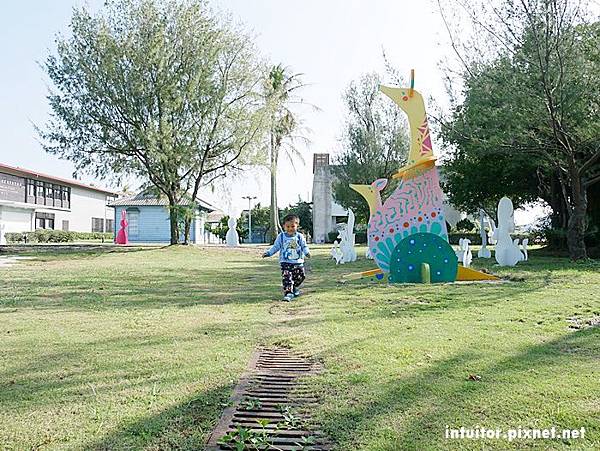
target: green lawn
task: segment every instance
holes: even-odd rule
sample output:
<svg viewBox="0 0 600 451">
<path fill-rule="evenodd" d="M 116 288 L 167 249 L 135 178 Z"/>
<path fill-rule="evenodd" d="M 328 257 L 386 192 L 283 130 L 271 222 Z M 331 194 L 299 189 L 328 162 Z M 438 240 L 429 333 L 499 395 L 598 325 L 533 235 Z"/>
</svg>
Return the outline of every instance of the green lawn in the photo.
<svg viewBox="0 0 600 451">
<path fill-rule="evenodd" d="M 501 283 L 389 286 L 364 280 L 339 284 L 340 275 L 373 267 L 363 259 L 351 265 L 336 266 L 328 258 L 328 247 L 315 248 L 305 296 L 289 304 L 279 302 L 279 273 L 276 259 L 260 260 L 261 249 L 199 249 L 185 247 L 112 252 L 39 254 L 36 259 L 0 271 L 0 444 L 6 449 L 202 449 L 253 349 L 260 344 L 283 344 L 311 353 L 324 362 L 325 372 L 311 381 L 323 402 L 314 415 L 342 450 L 455 449 L 509 448 L 600 449 L 600 328 L 585 322 L 600 317 L 600 263 L 572 264 L 566 260 L 535 256 L 514 268 L 497 268 L 488 260 L 485 266 L 510 280 Z M 453 427 L 526 428 L 586 428 L 585 440 L 445 440 L 446 425 Z"/>
</svg>

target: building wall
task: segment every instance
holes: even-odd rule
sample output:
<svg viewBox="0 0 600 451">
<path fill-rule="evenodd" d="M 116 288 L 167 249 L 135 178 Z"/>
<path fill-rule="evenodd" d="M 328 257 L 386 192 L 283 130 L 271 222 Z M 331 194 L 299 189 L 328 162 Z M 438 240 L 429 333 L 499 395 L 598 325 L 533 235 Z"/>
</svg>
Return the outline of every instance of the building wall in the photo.
<svg viewBox="0 0 600 451">
<path fill-rule="evenodd" d="M 103 219 L 106 229 L 106 219 L 114 219 L 114 213 L 113 208 L 107 206 L 107 196 L 105 193 L 97 192 L 76 187 L 72 187 L 70 209 L 60 209 L 53 207 L 36 206 L 36 212 L 54 213 L 55 217 L 55 230 L 62 230 L 62 221 L 68 221 L 69 231 L 86 232 L 92 232 L 92 218 L 99 218 Z"/>
<path fill-rule="evenodd" d="M 163 206 L 133 206 L 129 207 L 121 206 L 114 207 L 115 223 L 114 229 L 115 237 L 120 227 L 121 213 L 124 209 L 127 213 L 127 220 L 130 225 L 133 220 L 131 216 L 137 213 L 138 217 L 137 221 L 138 225 L 137 229 L 137 234 L 131 232 L 133 231 L 128 224 L 128 240 L 132 243 L 166 243 L 170 242 L 170 228 L 169 213 L 167 208 Z M 195 242 L 198 229 L 204 225 L 199 225 L 192 224 L 190 231 L 190 241 Z M 183 232 L 179 238 L 183 241 Z"/>
<path fill-rule="evenodd" d="M 332 184 L 329 166 L 324 165 L 314 168 L 312 199 L 313 203 L 313 242 L 318 243 L 324 243 L 327 239 L 327 235 L 332 229 L 332 216 L 331 212 L 332 204 Z"/>
<path fill-rule="evenodd" d="M 23 208 L 16 208 L 0 205 L 0 245 L 6 244 L 5 235 L 7 233 L 20 233 L 24 231 L 32 230 L 33 219 L 34 217 L 32 208 L 31 210 Z"/>
<path fill-rule="evenodd" d="M 62 181 L 57 182 L 50 179 L 33 179 L 29 176 L 23 176 L 16 171 L 10 172 L 0 172 L 0 206 L 7 212 L 12 212 L 11 219 L 0 219 L 0 227 L 6 234 L 8 229 L 12 232 L 22 232 L 33 231 L 36 227 L 35 214 L 32 216 L 32 211 L 54 215 L 54 230 L 63 230 L 63 221 L 68 221 L 68 230 L 82 232 L 92 232 L 92 218 L 101 218 L 106 229 L 106 219 L 113 219 L 114 215 L 112 207 L 107 206 L 108 197 L 107 193 L 74 185 L 70 185 Z M 41 183 L 53 187 L 52 195 L 47 198 L 43 193 L 39 204 L 39 196 L 32 195 L 28 188 L 30 183 Z M 62 190 L 70 190 L 70 203 L 61 202 L 58 187 Z M 32 220 L 26 222 L 22 220 L 26 215 Z M 15 220 L 17 214 L 21 219 Z M 64 208 L 58 205 L 65 205 Z M 34 189 L 34 193 L 38 190 Z"/>
</svg>

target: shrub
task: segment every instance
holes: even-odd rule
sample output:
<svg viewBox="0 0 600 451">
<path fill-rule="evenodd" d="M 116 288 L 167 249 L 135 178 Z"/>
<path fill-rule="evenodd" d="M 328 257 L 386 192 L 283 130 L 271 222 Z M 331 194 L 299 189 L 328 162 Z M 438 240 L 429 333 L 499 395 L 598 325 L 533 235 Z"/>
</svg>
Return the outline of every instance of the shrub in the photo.
<svg viewBox="0 0 600 451">
<path fill-rule="evenodd" d="M 355 244 L 366 244 L 367 242 L 367 232 L 365 231 L 355 231 Z M 328 233 L 328 238 L 327 243 L 332 243 L 336 240 L 338 240 L 339 231 L 332 231 Z"/>
<path fill-rule="evenodd" d="M 456 230 L 458 231 L 467 232 L 472 232 L 476 230 L 476 226 L 473 222 L 466 218 L 464 218 L 457 222 L 456 226 Z"/>
<path fill-rule="evenodd" d="M 8 233 L 4 235 L 8 244 L 23 243 L 64 243 L 76 241 L 95 240 L 113 241 L 113 233 L 89 232 L 70 232 L 59 230 L 39 229 L 31 232 L 15 233 Z"/>
</svg>

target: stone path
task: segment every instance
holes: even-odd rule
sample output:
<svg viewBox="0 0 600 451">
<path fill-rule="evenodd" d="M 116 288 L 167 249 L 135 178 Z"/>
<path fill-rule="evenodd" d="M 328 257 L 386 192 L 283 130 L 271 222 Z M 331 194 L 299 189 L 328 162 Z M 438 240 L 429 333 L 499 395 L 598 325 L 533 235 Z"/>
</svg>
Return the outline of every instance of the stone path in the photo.
<svg viewBox="0 0 600 451">
<path fill-rule="evenodd" d="M 244 449 L 293 450 L 330 450 L 331 446 L 324 434 L 317 430 L 311 422 L 309 410 L 318 401 L 308 390 L 302 378 L 318 371 L 319 365 L 307 357 L 282 347 L 259 349 L 251 360 L 248 371 L 242 378 L 234 390 L 230 403 L 208 441 L 207 449 L 212 451 L 238 449 L 245 443 Z"/>
</svg>

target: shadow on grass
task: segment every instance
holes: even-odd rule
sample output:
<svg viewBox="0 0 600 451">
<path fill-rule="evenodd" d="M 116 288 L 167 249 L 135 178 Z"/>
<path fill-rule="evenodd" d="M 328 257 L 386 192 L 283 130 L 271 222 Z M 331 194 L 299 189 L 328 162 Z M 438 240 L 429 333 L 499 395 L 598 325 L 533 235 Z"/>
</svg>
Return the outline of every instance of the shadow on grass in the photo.
<svg viewBox="0 0 600 451">
<path fill-rule="evenodd" d="M 208 436 L 214 427 L 233 389 L 233 385 L 222 385 L 212 390 L 199 392 L 193 397 L 184 402 L 166 409 L 160 412 L 123 425 L 117 430 L 94 442 L 88 444 L 85 449 L 102 451 L 143 449 L 166 450 L 199 450 L 203 449 Z"/>
<path fill-rule="evenodd" d="M 533 395 L 547 396 L 546 405 L 552 405 L 554 398 L 543 392 L 544 388 L 530 387 L 530 371 L 549 372 L 551 379 L 566 361 L 593 362 L 600 358 L 599 338 L 600 329 L 596 328 L 575 332 L 553 341 L 527 348 L 477 371 L 482 381 L 468 380 L 469 368 L 481 367 L 480 357 L 466 352 L 432 364 L 425 370 L 414 376 L 397 379 L 384 384 L 371 401 L 363 402 L 357 400 L 333 413 L 324 412 L 321 419 L 323 428 L 337 439 L 339 449 L 356 449 L 369 430 L 381 432 L 386 429 L 380 425 L 393 415 L 402 418 L 400 427 L 389 432 L 386 449 L 428 449 L 442 446 L 445 427 L 474 427 L 478 426 L 493 427 L 505 426 L 500 424 L 483 424 L 491 412 L 478 410 L 478 401 L 499 388 L 510 393 L 511 386 L 515 397 Z M 585 426 L 590 437 L 600 430 L 600 420 L 590 418 L 587 424 L 573 424 L 573 417 L 565 417 L 558 413 L 560 409 L 553 409 L 551 425 L 573 429 Z M 508 410 L 515 408 L 513 418 L 518 418 L 518 423 L 511 427 L 549 427 L 548 424 L 536 425 L 523 423 L 524 408 L 522 400 L 513 402 L 509 397 L 503 407 Z M 530 421 L 536 421 L 541 412 L 531 412 Z M 331 348 L 325 353 L 336 356 L 340 350 Z M 444 446 L 451 447 L 447 441 Z M 484 442 L 477 442 L 479 447 Z"/>
</svg>

